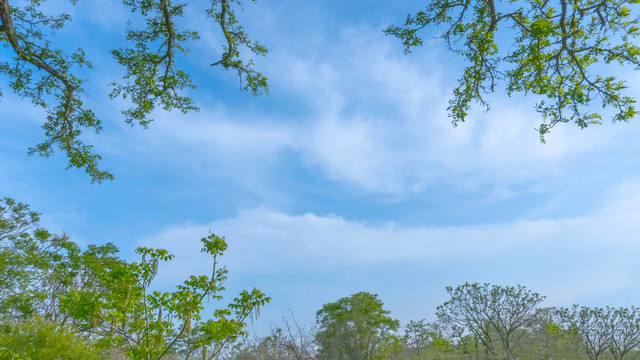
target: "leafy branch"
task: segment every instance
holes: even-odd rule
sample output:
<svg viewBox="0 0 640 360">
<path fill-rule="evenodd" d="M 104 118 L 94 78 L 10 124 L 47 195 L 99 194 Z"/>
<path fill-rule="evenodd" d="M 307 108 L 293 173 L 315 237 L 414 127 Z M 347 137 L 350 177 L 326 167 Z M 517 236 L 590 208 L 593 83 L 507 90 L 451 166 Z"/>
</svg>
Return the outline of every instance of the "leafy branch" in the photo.
<svg viewBox="0 0 640 360">
<path fill-rule="evenodd" d="M 84 144 L 79 138 L 83 128 L 90 128 L 97 132 L 101 131 L 101 122 L 91 110 L 83 108 L 81 80 L 70 72 L 73 66 L 92 68 L 90 63 L 85 58 L 84 52 L 80 49 L 68 56 L 58 49 L 54 49 L 41 30 L 42 25 L 54 31 L 61 28 L 71 18 L 66 14 L 55 16 L 48 16 L 36 9 L 40 1 L 31 0 L 23 9 L 10 6 L 8 0 L 0 0 L 0 41 L 10 46 L 14 53 L 13 61 L 0 61 L 0 72 L 10 77 L 10 86 L 15 93 L 24 98 L 29 98 L 33 104 L 46 108 L 47 120 L 42 127 L 45 131 L 45 141 L 29 149 L 29 154 L 37 154 L 47 157 L 51 155 L 56 147 L 68 156 L 68 168 L 73 167 L 84 169 L 91 177 L 93 183 L 113 179 L 113 175 L 98 168 L 99 155 L 92 152 L 92 146 Z M 46 98 L 51 94 L 57 101 L 56 105 L 50 104 Z M 34 69 L 42 76 L 34 80 Z"/>
<path fill-rule="evenodd" d="M 113 179 L 114 175 L 98 166 L 102 157 L 80 139 L 84 130 L 91 129 L 97 133 L 101 131 L 101 123 L 92 110 L 85 107 L 83 101 L 85 93 L 78 72 L 81 67 L 92 69 L 81 48 L 70 54 L 54 47 L 45 37 L 64 27 L 71 19 L 68 14 L 48 15 L 40 11 L 41 0 L 27 0 L 23 6 L 11 6 L 8 0 L 0 0 L 0 42 L 12 54 L 0 63 L 0 74 L 8 75 L 10 88 L 21 97 L 30 99 L 32 103 L 46 109 L 45 140 L 29 149 L 29 153 L 49 157 L 58 149 L 68 157 L 68 166 L 82 169 L 91 176 L 92 182 L 100 182 Z M 132 106 L 122 111 L 126 123 L 146 127 L 152 121 L 151 114 L 157 107 L 167 111 L 177 110 L 184 113 L 199 110 L 186 92 L 195 87 L 190 77 L 179 64 L 178 54 L 186 55 L 189 51 L 186 43 L 200 39 L 198 32 L 179 28 L 177 21 L 183 16 L 187 3 L 169 0 L 123 0 L 133 13 L 138 13 L 143 19 L 142 26 L 128 22 L 126 37 L 134 46 L 111 50 L 112 57 L 125 68 L 124 81 L 112 81 L 111 98 L 124 98 L 130 100 Z M 262 73 L 255 71 L 253 60 L 240 60 L 242 47 L 258 55 L 265 56 L 268 50 L 256 41 L 252 41 L 236 19 L 234 8 L 242 6 L 238 0 L 212 0 L 206 12 L 220 28 L 225 38 L 224 52 L 220 60 L 212 64 L 236 71 L 245 90 L 255 95 L 268 92 L 267 79 Z"/>
<path fill-rule="evenodd" d="M 448 105 L 453 124 L 465 121 L 473 100 L 489 111 L 489 105 L 483 95 L 495 91 L 498 81 L 506 80 L 506 93 L 511 96 L 514 92 L 531 93 L 543 98 L 536 105 L 537 111 L 543 115 L 543 121 L 537 129 L 542 139 L 558 123 L 573 122 L 582 128 L 601 123 L 604 114 L 589 107 L 592 102 L 599 100 L 603 108 L 609 107 L 614 110 L 612 121 L 627 121 L 639 113 L 634 98 L 623 94 L 626 82 L 612 75 L 602 75 L 592 67 L 598 63 L 628 65 L 640 68 L 640 48 L 634 44 L 634 39 L 640 34 L 639 19 L 628 6 L 638 2 L 621 0 L 525 0 L 497 3 L 493 0 L 462 1 L 436 0 L 414 16 L 409 15 L 403 26 L 389 26 L 384 33 L 397 37 L 402 41 L 406 53 L 424 43 L 418 32 L 430 25 L 446 26 L 439 37 L 444 39 L 449 49 L 465 58 L 468 63 Z M 499 46 L 496 39 L 506 38 L 498 30 L 508 28 L 513 40 L 512 44 Z"/>
</svg>

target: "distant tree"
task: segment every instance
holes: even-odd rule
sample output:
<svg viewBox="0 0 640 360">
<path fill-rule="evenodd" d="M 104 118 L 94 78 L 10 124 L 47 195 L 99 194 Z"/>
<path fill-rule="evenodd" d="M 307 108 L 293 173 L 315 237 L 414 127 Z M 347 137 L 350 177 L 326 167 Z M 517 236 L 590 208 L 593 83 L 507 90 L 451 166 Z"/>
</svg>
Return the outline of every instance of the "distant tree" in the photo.
<svg viewBox="0 0 640 360">
<path fill-rule="evenodd" d="M 366 292 L 359 292 L 348 297 L 342 298 L 335 302 L 325 304 L 316 314 L 318 329 L 316 340 L 318 347 L 318 359 L 335 360 L 371 360 L 375 358 L 378 348 L 384 340 L 399 328 L 399 322 L 389 316 L 390 312 L 383 309 L 383 303 L 378 299 L 377 295 Z"/>
<path fill-rule="evenodd" d="M 49 317 L 55 317 L 54 304 L 59 294 L 60 285 L 70 279 L 63 278 L 63 273 L 68 273 L 74 269 L 61 266 L 63 258 L 69 260 L 67 254 L 76 255 L 79 251 L 76 245 L 69 241 L 67 236 L 54 235 L 39 226 L 40 214 L 31 210 L 27 205 L 6 197 L 0 199 L 0 318 L 17 320 L 38 314 L 44 316 L 46 311 Z M 60 272 L 53 272 L 54 268 L 59 268 Z"/>
<path fill-rule="evenodd" d="M 378 360 L 405 360 L 407 355 L 402 338 L 397 334 L 393 333 L 384 337 L 381 342 L 378 346 L 374 358 Z"/>
<path fill-rule="evenodd" d="M 265 336 L 255 335 L 238 342 L 234 344 L 232 348 L 226 353 L 221 354 L 220 359 L 229 360 L 295 360 L 282 345 L 282 330 L 279 328 L 273 328 L 269 334 Z"/>
<path fill-rule="evenodd" d="M 594 308 L 575 305 L 570 308 L 562 308 L 558 309 L 560 317 L 567 328 L 574 330 L 581 335 L 586 353 L 590 360 L 598 360 L 602 358 L 610 348 L 612 343 L 613 332 L 615 324 L 615 313 L 614 309 L 609 307 L 605 308 Z"/>
<path fill-rule="evenodd" d="M 620 307 L 614 310 L 615 320 L 611 338 L 610 351 L 615 360 L 623 360 L 629 357 L 637 357 L 639 353 L 640 341 L 640 308 L 633 306 L 629 308 Z"/>
<path fill-rule="evenodd" d="M 265 336 L 256 336 L 252 339 L 244 339 L 244 341 L 236 345 L 234 350 L 233 350 L 223 358 L 229 360 L 311 360 L 316 358 L 316 351 L 314 342 L 315 338 L 315 328 L 306 328 L 298 323 L 291 312 L 288 317 L 283 317 L 281 325 L 272 328 L 269 334 Z"/>
<path fill-rule="evenodd" d="M 407 349 L 420 355 L 421 351 L 429 346 L 432 342 L 432 333 L 430 328 L 430 324 L 424 320 L 416 321 L 411 320 L 405 327 L 403 339 Z"/>
<path fill-rule="evenodd" d="M 445 332 L 444 327 L 440 324 L 436 322 L 430 323 L 423 319 L 419 321 L 411 321 L 405 326 L 403 340 L 406 348 L 411 352 L 416 353 L 420 358 L 424 350 L 431 347 L 437 354 L 445 351 L 449 351 L 451 347 L 451 339 Z"/>
<path fill-rule="evenodd" d="M 570 329 L 564 326 L 558 315 L 557 309 L 550 307 L 538 308 L 531 322 L 527 327 L 527 331 L 523 335 L 517 350 L 514 354 L 515 357 L 522 360 L 558 359 L 571 360 L 579 360 L 584 359 L 585 355 L 583 348 L 582 339 L 575 329 Z"/>
<path fill-rule="evenodd" d="M 640 33 L 637 1 L 619 0 L 557 0 L 553 1 L 531 0 L 499 1 L 493 0 L 434 0 L 414 15 L 409 15 L 402 26 L 388 26 L 385 33 L 400 38 L 407 54 L 415 47 L 423 45 L 421 30 L 428 27 L 440 27 L 444 30 L 438 35 L 449 49 L 462 57 L 467 63 L 450 100 L 448 109 L 454 125 L 466 120 L 473 101 L 488 110 L 489 104 L 484 95 L 499 89 L 499 83 L 504 80 L 507 96 L 519 92 L 536 95 L 540 99 L 535 109 L 544 117 L 538 129 L 541 139 L 558 123 L 573 122 L 582 128 L 598 123 L 609 114 L 595 109 L 596 102 L 613 109 L 612 117 L 613 121 L 627 121 L 638 114 L 635 98 L 624 93 L 625 81 L 605 71 L 613 69 L 601 65 L 612 63 L 638 69 L 640 65 L 640 48 L 635 40 Z"/>
<path fill-rule="evenodd" d="M 292 312 L 290 312 L 288 317 L 283 316 L 282 321 L 281 333 L 283 334 L 281 337 L 283 346 L 286 348 L 288 353 L 292 355 L 297 360 L 310 360 L 315 359 L 316 355 L 315 339 L 317 331 L 315 327 L 306 328 L 298 322 Z"/>
<path fill-rule="evenodd" d="M 57 148 L 68 156 L 68 166 L 83 169 L 97 182 L 113 179 L 113 174 L 99 168 L 98 163 L 101 157 L 81 140 L 82 131 L 89 130 L 100 132 L 102 122 L 93 111 L 83 104 L 85 92 L 80 68 L 91 69 L 92 65 L 81 47 L 74 52 L 62 50 L 65 46 L 55 40 L 51 41 L 51 36 L 72 20 L 69 14 L 50 15 L 40 11 L 43 0 L 30 0 L 22 1 L 0 0 L 0 55 L 0 73 L 9 78 L 9 88 L 19 96 L 28 99 L 35 105 L 46 109 L 47 117 L 42 127 L 45 132 L 44 141 L 31 148 L 28 153 L 49 157 Z M 188 42 L 200 39 L 199 31 L 180 27 L 188 22 L 181 20 L 189 3 L 169 0 L 123 0 L 133 14 L 128 25 L 122 24 L 126 37 L 132 46 L 110 50 L 115 61 L 125 68 L 124 80 L 113 79 L 111 97 L 128 99 L 133 106 L 123 111 L 124 120 L 131 125 L 138 124 L 145 127 L 152 121 L 151 112 L 158 107 L 168 111 L 173 109 L 186 112 L 198 109 L 185 90 L 194 87 L 190 77 L 181 64 L 180 56 L 188 53 Z M 212 60 L 210 64 L 234 71 L 240 76 L 243 89 L 257 95 L 268 90 L 266 77 L 254 69 L 252 60 L 242 60 L 240 49 L 245 48 L 259 56 L 267 55 L 267 48 L 250 38 L 236 18 L 235 11 L 241 8 L 241 0 L 210 0 L 206 13 L 224 36 L 223 53 L 220 59 Z"/>
<path fill-rule="evenodd" d="M 520 285 L 515 287 L 473 283 L 466 283 L 455 288 L 446 287 L 451 298 L 437 309 L 437 315 L 440 321 L 446 324 L 460 327 L 472 334 L 484 347 L 492 357 L 503 357 L 508 360 L 512 360 L 514 351 L 523 333 L 524 328 L 532 320 L 538 305 L 543 301 L 545 297 L 526 289 Z"/>
</svg>

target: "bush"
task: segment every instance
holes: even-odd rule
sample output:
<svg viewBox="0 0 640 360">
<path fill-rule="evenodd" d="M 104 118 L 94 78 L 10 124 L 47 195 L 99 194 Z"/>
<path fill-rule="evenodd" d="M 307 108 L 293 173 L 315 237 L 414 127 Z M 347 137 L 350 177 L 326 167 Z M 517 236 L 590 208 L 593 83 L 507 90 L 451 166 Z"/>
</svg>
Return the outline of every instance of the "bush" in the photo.
<svg viewBox="0 0 640 360">
<path fill-rule="evenodd" d="M 0 359 L 5 360 L 57 360 L 61 359 L 70 360 L 83 360 L 104 359 L 99 350 L 89 340 L 84 338 L 69 328 L 61 325 L 52 323 L 38 318 L 34 318 L 29 320 L 15 323 L 3 323 L 0 327 Z"/>
</svg>

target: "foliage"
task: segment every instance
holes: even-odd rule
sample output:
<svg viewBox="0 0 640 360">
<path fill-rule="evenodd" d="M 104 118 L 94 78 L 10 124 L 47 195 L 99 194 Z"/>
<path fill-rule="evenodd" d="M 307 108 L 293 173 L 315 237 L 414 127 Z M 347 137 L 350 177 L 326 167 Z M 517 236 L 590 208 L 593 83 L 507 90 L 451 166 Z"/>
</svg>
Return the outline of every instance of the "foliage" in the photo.
<svg viewBox="0 0 640 360">
<path fill-rule="evenodd" d="M 0 0 L 0 42 L 6 50 L 0 65 L 0 73 L 9 77 L 9 87 L 18 95 L 47 110 L 47 118 L 42 127 L 45 131 L 45 140 L 31 148 L 28 153 L 49 157 L 57 148 L 67 155 L 69 167 L 83 169 L 96 182 L 114 179 L 110 172 L 99 168 L 100 155 L 94 153 L 92 147 L 80 140 L 84 130 L 100 132 L 102 122 L 93 111 L 84 105 L 85 92 L 80 74 L 81 68 L 91 69 L 92 65 L 81 48 L 71 52 L 64 51 L 49 40 L 51 35 L 65 26 L 72 19 L 69 14 L 50 15 L 41 11 L 42 0 L 30 0 L 9 4 L 9 0 Z M 174 109 L 184 112 L 198 110 L 185 91 L 194 87 L 188 74 L 182 69 L 177 55 L 188 53 L 187 42 L 200 39 L 198 31 L 179 28 L 177 23 L 184 14 L 184 10 L 188 3 L 174 0 L 124 0 L 124 4 L 139 17 L 133 16 L 126 31 L 126 38 L 133 46 L 110 50 L 114 60 L 125 68 L 124 81 L 113 81 L 111 98 L 121 97 L 131 100 L 132 107 L 123 111 L 126 123 L 147 126 L 152 120 L 149 115 L 158 106 L 168 111 Z M 267 48 L 250 38 L 239 24 L 235 12 L 241 8 L 240 0 L 211 0 L 206 13 L 219 28 L 226 40 L 221 59 L 212 63 L 237 72 L 245 89 L 255 95 L 268 92 L 267 79 L 262 73 L 256 71 L 252 60 L 242 61 L 240 48 L 244 47 L 256 55 L 263 56 L 267 54 Z"/>
<path fill-rule="evenodd" d="M 464 58 L 467 62 L 449 104 L 450 115 L 455 125 L 467 118 L 471 102 L 476 101 L 488 110 L 490 106 L 483 95 L 495 91 L 500 81 L 505 80 L 507 95 L 517 92 L 531 93 L 542 99 L 536 105 L 536 110 L 542 114 L 543 120 L 538 129 L 542 140 L 552 127 L 561 122 L 573 122 L 582 128 L 601 122 L 604 113 L 592 109 L 590 105 L 599 100 L 603 107 L 612 107 L 614 121 L 627 121 L 638 114 L 635 98 L 624 94 L 625 81 L 603 72 L 607 67 L 598 66 L 604 62 L 640 68 L 640 48 L 634 42 L 639 33 L 637 9 L 631 10 L 639 1 L 615 0 L 577 0 L 571 1 L 515 0 L 502 2 L 493 0 L 434 0 L 425 9 L 407 17 L 403 26 L 389 26 L 385 32 L 400 39 L 407 53 L 424 42 L 418 33 L 427 26 L 443 26 L 444 30 L 440 36 L 451 50 Z"/>
<path fill-rule="evenodd" d="M 620 307 L 620 308 L 614 309 L 614 315 L 613 328 L 611 338 L 610 351 L 615 360 L 622 360 L 628 357 L 632 357 L 634 351 L 640 347 L 640 308 L 633 306 L 629 308 Z"/>
<path fill-rule="evenodd" d="M 273 360 L 311 360 L 316 358 L 316 350 L 314 342 L 316 334 L 315 328 L 306 328 L 300 325 L 292 314 L 288 317 L 283 317 L 281 325 L 273 328 L 268 335 L 261 337 L 257 336 L 249 340 L 236 344 L 233 349 L 224 355 L 223 359 L 250 360 L 266 359 Z"/>
<path fill-rule="evenodd" d="M 37 212 L 31 211 L 27 205 L 19 203 L 12 199 L 6 197 L 0 200 L 0 241 L 24 232 L 33 227 L 39 220 L 39 215 Z"/>
<path fill-rule="evenodd" d="M 270 299 L 257 289 L 243 291 L 227 306 L 218 306 L 208 316 L 205 310 L 205 300 L 221 301 L 228 270 L 218 264 L 227 247 L 226 240 L 212 233 L 201 239 L 203 252 L 211 256 L 213 261 L 211 275 L 191 276 L 172 292 L 153 289 L 151 284 L 157 273 L 160 263 L 171 260 L 174 256 L 162 249 L 139 248 L 135 251 L 141 256 L 140 262 L 128 262 L 117 257 L 118 249 L 112 244 L 90 245 L 83 251 L 65 236 L 55 236 L 37 227 L 38 215 L 27 206 L 6 198 L 0 204 L 0 228 L 3 235 L 0 239 L 0 280 L 0 318 L 12 333 L 24 333 L 31 328 L 19 325 L 37 321 L 53 329 L 60 329 L 60 336 L 67 336 L 66 328 L 84 339 L 92 339 L 100 349 L 121 348 L 132 359 L 159 359 L 171 354 L 200 352 L 205 359 L 214 359 L 229 343 L 248 335 L 246 325 Z M 20 344 L 5 350 L 17 354 L 25 354 Z M 21 335 L 15 339 L 27 339 Z"/>
<path fill-rule="evenodd" d="M 4 323 L 0 325 L 0 359 L 37 359 L 48 360 L 65 359 L 90 360 L 103 358 L 100 349 L 69 327 L 42 320 L 39 316 L 31 319 L 14 323 Z"/>
<path fill-rule="evenodd" d="M 520 340 L 519 345 L 515 351 L 515 356 L 521 359 L 535 358 L 540 359 L 560 358 L 568 360 L 573 359 L 584 359 L 585 354 L 582 350 L 582 339 L 576 331 L 565 326 L 559 316 L 557 309 L 553 308 L 538 308 L 534 316 Z"/>
<path fill-rule="evenodd" d="M 437 316 L 443 323 L 461 327 L 472 334 L 484 347 L 488 353 L 495 357 L 499 356 L 512 360 L 514 350 L 523 334 L 521 330 L 531 322 L 538 306 L 545 298 L 519 285 L 515 287 L 473 283 L 466 283 L 455 288 L 447 287 L 447 291 L 452 298 L 437 308 Z"/>
<path fill-rule="evenodd" d="M 640 311 L 637 307 L 623 308 L 604 307 L 606 308 L 580 306 L 576 305 L 570 308 L 561 308 L 557 310 L 558 316 L 566 327 L 581 335 L 583 340 L 583 347 L 585 352 L 590 360 L 600 359 L 610 354 L 616 360 L 621 360 L 631 356 L 632 354 L 637 355 L 637 351 L 640 344 Z"/>
<path fill-rule="evenodd" d="M 59 287 L 67 270 L 62 264 L 65 253 L 70 254 L 76 254 L 78 250 L 77 246 L 68 240 L 66 236 L 53 235 L 38 226 L 39 214 L 33 211 L 26 205 L 9 198 L 3 198 L 0 202 L 0 314 L 6 318 L 20 319 L 25 316 L 30 316 L 40 313 L 46 308 L 50 308 L 59 292 Z M 61 270 L 56 273 L 53 269 Z"/>
<path fill-rule="evenodd" d="M 587 349 L 595 334 L 603 334 L 609 346 L 603 345 L 599 359 L 636 359 L 640 354 L 638 346 L 639 337 L 640 311 L 636 308 L 609 308 L 601 309 L 576 306 L 570 309 L 542 308 L 522 305 L 537 303 L 542 297 L 521 286 L 509 287 L 486 284 L 464 284 L 454 288 L 447 288 L 453 298 L 438 309 L 439 314 L 465 299 L 472 306 L 458 307 L 467 317 L 487 325 L 490 340 L 494 342 L 495 354 L 488 350 L 483 343 L 483 339 L 475 335 L 471 326 L 441 322 L 411 321 L 404 326 L 404 336 L 400 337 L 394 330 L 385 333 L 372 331 L 370 339 L 376 340 L 373 355 L 355 351 L 347 353 L 348 345 L 357 343 L 368 331 L 356 331 L 355 319 L 388 317 L 388 312 L 382 310 L 382 302 L 369 293 L 361 293 L 324 305 L 318 313 L 323 315 L 317 319 L 321 330 L 316 333 L 317 353 L 316 357 L 301 357 L 292 348 L 304 343 L 291 336 L 291 326 L 273 329 L 270 334 L 241 343 L 224 356 L 224 360 L 253 360 L 351 359 L 418 360 L 497 360 L 511 355 L 513 359 L 528 360 L 592 360 Z M 505 351 L 505 346 L 500 339 L 499 332 L 508 329 L 510 324 L 513 328 L 511 340 L 511 352 Z M 340 330 L 329 334 L 328 329 Z M 496 319 L 500 324 L 491 325 Z M 300 329 L 296 322 L 293 328 Z"/>
<path fill-rule="evenodd" d="M 438 322 L 411 321 L 404 327 L 404 336 L 398 335 L 399 322 L 390 317 L 377 295 L 361 292 L 324 305 L 316 314 L 318 330 L 303 328 L 292 315 L 267 336 L 247 341 L 247 324 L 270 299 L 256 289 L 242 292 L 227 305 L 219 305 L 228 271 L 218 263 L 228 246 L 225 239 L 212 234 L 201 239 L 203 252 L 212 257 L 211 274 L 190 277 L 172 291 L 161 291 L 152 285 L 161 263 L 173 260 L 173 255 L 162 249 L 138 248 L 139 261 L 126 261 L 118 257 L 118 250 L 113 244 L 90 245 L 82 249 L 65 235 L 53 235 L 39 227 L 39 215 L 26 205 L 4 197 L 0 202 L 0 359 L 95 359 L 118 356 L 133 359 L 236 359 L 307 360 L 311 359 L 388 360 L 459 360 L 510 359 L 531 360 L 554 359 L 579 360 L 633 360 L 640 355 L 640 309 L 636 307 L 605 308 L 578 306 L 567 308 L 538 308 L 544 297 L 523 287 L 468 283 L 447 290 L 451 298 L 437 309 Z M 205 306 L 206 300 L 213 300 L 217 306 Z"/>
<path fill-rule="evenodd" d="M 451 350 L 451 341 L 445 331 L 443 324 L 437 322 L 431 323 L 427 323 L 424 319 L 419 321 L 410 321 L 405 327 L 405 332 L 403 338 L 404 345 L 409 352 L 416 353 L 419 357 L 426 349 L 431 348 L 438 353 L 443 353 Z"/>
<path fill-rule="evenodd" d="M 317 312 L 316 317 L 319 331 L 316 338 L 316 342 L 319 346 L 318 358 L 339 360 L 346 359 L 353 359 L 370 360 L 375 358 L 378 348 L 388 336 L 398 329 L 399 321 L 388 316 L 390 312 L 383 309 L 383 303 L 378 299 L 377 295 L 366 292 L 359 292 L 348 297 L 342 298 L 335 302 L 326 304 Z"/>
</svg>

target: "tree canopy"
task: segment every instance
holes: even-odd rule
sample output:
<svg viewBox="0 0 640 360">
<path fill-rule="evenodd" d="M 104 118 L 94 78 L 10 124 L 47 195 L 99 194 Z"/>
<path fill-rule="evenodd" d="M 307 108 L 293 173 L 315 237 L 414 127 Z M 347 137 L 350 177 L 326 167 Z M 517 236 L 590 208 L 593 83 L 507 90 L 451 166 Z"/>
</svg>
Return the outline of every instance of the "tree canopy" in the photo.
<svg viewBox="0 0 640 360">
<path fill-rule="evenodd" d="M 489 110 L 487 94 L 503 87 L 507 94 L 522 93 L 536 95 L 536 109 L 544 117 L 538 128 L 541 139 L 558 123 L 573 122 L 583 128 L 609 117 L 615 121 L 627 121 L 637 115 L 636 99 L 625 91 L 627 84 L 606 63 L 640 68 L 640 48 L 634 42 L 640 31 L 636 0 L 523 0 L 504 2 L 492 0 L 435 0 L 413 15 L 409 15 L 403 25 L 388 27 L 384 33 L 401 39 L 407 53 L 424 42 L 421 31 L 428 27 L 443 27 L 440 36 L 448 48 L 464 58 L 466 63 L 449 104 L 450 115 L 454 125 L 466 120 L 474 101 Z M 94 182 L 113 179 L 113 174 L 99 166 L 101 156 L 81 139 L 84 131 L 101 132 L 102 119 L 86 104 L 85 81 L 82 74 L 93 66 L 82 47 L 70 52 L 50 37 L 72 20 L 69 14 L 51 14 L 41 11 L 43 0 L 0 0 L 0 37 L 1 49 L 0 73 L 8 78 L 9 88 L 19 96 L 46 110 L 43 141 L 31 147 L 29 153 L 48 157 L 58 150 L 66 154 L 69 166 L 85 170 Z M 110 98 L 124 98 L 131 106 L 122 111 L 125 122 L 146 127 L 153 120 L 151 114 L 157 108 L 186 112 L 199 110 L 187 91 L 195 86 L 179 58 L 189 52 L 189 44 L 200 39 L 200 30 L 183 26 L 186 7 L 194 4 L 169 0 L 122 0 L 132 13 L 129 25 L 122 28 L 130 45 L 109 50 L 111 56 L 124 70 L 123 79 L 112 79 Z M 241 0 L 209 0 L 205 12 L 224 37 L 221 57 L 208 63 L 238 73 L 243 89 L 254 95 L 268 92 L 267 78 L 254 68 L 254 61 L 241 54 L 241 48 L 261 57 L 267 54 L 267 48 L 250 37 L 238 21 L 236 13 L 241 7 Z M 604 109 L 599 111 L 593 105 L 599 102 Z"/>
<path fill-rule="evenodd" d="M 425 320 L 410 321 L 404 325 L 404 336 L 399 336 L 397 322 L 391 319 L 377 296 L 366 292 L 361 292 L 324 305 L 317 313 L 318 332 L 293 332 L 275 328 L 270 334 L 249 340 L 227 355 L 224 360 L 257 360 L 261 359 L 282 360 L 340 359 L 357 360 L 367 359 L 386 360 L 496 360 L 516 359 L 525 360 L 558 359 L 586 360 L 607 359 L 611 360 L 636 359 L 640 354 L 640 313 L 636 307 L 604 308 L 580 306 L 576 305 L 570 308 L 538 307 L 544 297 L 520 285 L 512 286 L 466 283 L 455 287 L 446 288 L 451 298 L 436 310 L 437 321 L 430 323 Z M 305 340 L 315 335 L 315 349 Z"/>
<path fill-rule="evenodd" d="M 373 359 L 384 337 L 398 328 L 399 322 L 389 316 L 389 311 L 383 309 L 383 303 L 378 299 L 377 295 L 366 292 L 359 292 L 348 297 L 342 298 L 335 302 L 325 304 L 317 313 L 318 332 L 316 340 L 319 345 L 319 358 L 340 360 L 344 359 L 363 360 L 369 360 Z"/>
<path fill-rule="evenodd" d="M 119 349 L 132 359 L 161 359 L 171 354 L 200 355 L 202 359 L 215 359 L 228 344 L 248 335 L 246 325 L 270 299 L 258 289 L 244 290 L 227 305 L 222 305 L 224 284 L 229 272 L 219 262 L 227 247 L 226 240 L 212 233 L 201 239 L 203 253 L 210 255 L 212 262 L 210 275 L 192 275 L 172 291 L 164 291 L 152 285 L 161 263 L 172 260 L 173 256 L 167 250 L 139 247 L 136 251 L 141 261 L 127 261 L 117 257 L 118 249 L 114 244 L 90 245 L 84 251 L 67 236 L 53 235 L 38 226 L 39 215 L 25 205 L 8 198 L 0 199 L 0 340 L 8 338 L 12 341 L 0 341 L 0 356 L 43 358 L 92 358 L 109 349 Z M 213 311 L 204 307 L 208 300 L 215 302 Z"/>
<path fill-rule="evenodd" d="M 420 32 L 427 27 L 442 27 L 443 31 L 438 36 L 443 39 L 448 49 L 463 57 L 466 63 L 450 101 L 448 109 L 454 125 L 467 119 L 473 101 L 489 110 L 489 102 L 484 95 L 499 89 L 500 82 L 504 81 L 504 89 L 509 96 L 519 92 L 535 95 L 539 100 L 535 108 L 544 118 L 538 129 L 541 139 L 558 123 L 573 122 L 582 128 L 599 123 L 609 112 L 595 110 L 593 105 L 598 102 L 605 108 L 612 108 L 612 121 L 627 121 L 637 115 L 636 99 L 625 92 L 626 82 L 611 73 L 611 67 L 602 67 L 602 63 L 630 66 L 637 70 L 640 66 L 640 49 L 634 41 L 640 33 L 637 0 L 520 0 L 508 1 L 482 0 L 435 0 L 413 15 L 409 15 L 402 26 L 389 26 L 385 32 L 400 39 L 407 53 L 424 42 Z"/>
<path fill-rule="evenodd" d="M 0 39 L 1 49 L 0 74 L 8 76 L 10 89 L 18 95 L 47 110 L 46 120 L 42 126 L 45 132 L 45 140 L 29 149 L 29 153 L 48 157 L 58 149 L 67 155 L 68 166 L 85 170 L 94 182 L 113 179 L 113 174 L 100 168 L 98 164 L 101 157 L 92 150 L 92 145 L 84 143 L 81 138 L 83 131 L 90 130 L 100 133 L 102 121 L 92 110 L 84 105 L 86 95 L 80 68 L 91 69 L 92 65 L 81 47 L 71 53 L 63 50 L 63 46 L 50 40 L 51 35 L 72 20 L 69 14 L 48 14 L 41 11 L 42 0 L 13 1 L 0 0 Z M 157 108 L 185 112 L 199 110 L 184 90 L 194 87 L 191 78 L 181 65 L 179 57 L 189 53 L 188 43 L 200 39 L 198 30 L 178 27 L 178 19 L 184 16 L 188 3 L 168 0 L 123 0 L 133 15 L 125 31 L 129 46 L 110 50 L 111 55 L 125 70 L 124 79 L 113 79 L 111 97 L 128 99 L 132 107 L 122 110 L 126 123 L 146 126 L 152 121 L 151 112 Z M 236 12 L 241 6 L 241 0 L 210 0 L 205 13 L 224 35 L 222 58 L 211 60 L 211 65 L 234 71 L 239 75 L 244 89 L 255 95 L 268 92 L 267 79 L 261 72 L 255 70 L 253 60 L 242 60 L 240 50 L 243 46 L 256 55 L 263 56 L 267 54 L 267 48 L 250 38 L 236 18 Z"/>
<path fill-rule="evenodd" d="M 442 323 L 460 327 L 471 334 L 485 347 L 486 351 L 496 357 L 502 354 L 508 360 L 512 359 L 514 349 L 521 334 L 520 329 L 527 326 L 534 316 L 537 307 L 545 298 L 519 285 L 515 287 L 473 283 L 467 283 L 454 288 L 446 287 L 451 298 L 437 309 L 437 315 Z"/>
</svg>

